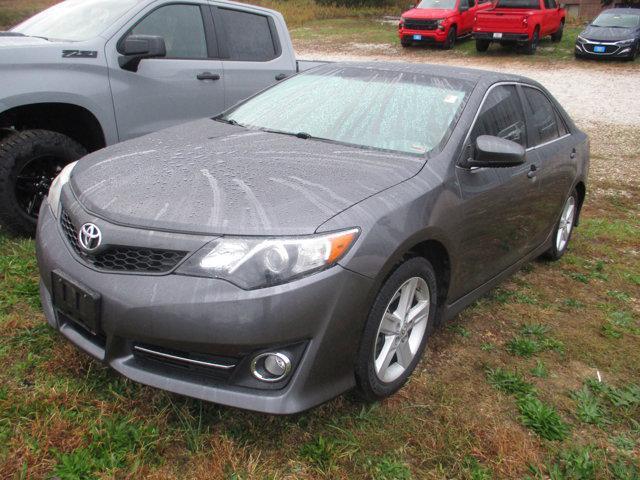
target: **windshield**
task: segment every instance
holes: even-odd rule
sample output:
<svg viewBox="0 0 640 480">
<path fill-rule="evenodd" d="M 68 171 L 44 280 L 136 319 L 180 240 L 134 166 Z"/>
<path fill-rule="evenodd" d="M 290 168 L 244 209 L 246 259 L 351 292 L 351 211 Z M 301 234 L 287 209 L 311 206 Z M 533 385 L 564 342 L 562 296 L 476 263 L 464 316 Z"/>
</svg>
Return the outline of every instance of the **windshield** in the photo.
<svg viewBox="0 0 640 480">
<path fill-rule="evenodd" d="M 530 9 L 540 9 L 540 4 L 538 0 L 498 0 L 496 7 L 499 8 L 507 8 Z"/>
<path fill-rule="evenodd" d="M 250 99 L 222 117 L 222 121 L 234 121 L 247 128 L 273 130 L 283 133 L 297 134 L 303 138 L 312 137 L 358 146 L 421 155 L 432 150 L 446 139 L 473 86 L 470 82 L 409 72 L 338 66 L 328 66 L 292 78 Z"/>
<path fill-rule="evenodd" d="M 640 19 L 640 15 L 623 13 L 603 13 L 596 18 L 592 23 L 593 26 L 600 27 L 610 27 L 633 28 L 639 25 Z"/>
<path fill-rule="evenodd" d="M 423 0 L 415 7 L 421 9 L 443 9 L 450 10 L 455 9 L 456 4 L 456 0 Z"/>
<path fill-rule="evenodd" d="M 32 17 L 11 30 L 25 35 L 41 37 L 53 40 L 81 41 L 90 39 L 99 35 L 111 24 L 140 0 L 66 0 Z"/>
</svg>

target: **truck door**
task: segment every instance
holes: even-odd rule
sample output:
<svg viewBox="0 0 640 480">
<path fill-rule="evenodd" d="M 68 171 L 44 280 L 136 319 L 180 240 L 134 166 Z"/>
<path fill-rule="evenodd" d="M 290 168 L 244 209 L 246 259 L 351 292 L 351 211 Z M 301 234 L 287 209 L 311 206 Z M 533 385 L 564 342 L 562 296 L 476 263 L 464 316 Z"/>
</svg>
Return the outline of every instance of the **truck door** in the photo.
<svg viewBox="0 0 640 480">
<path fill-rule="evenodd" d="M 215 23 L 225 79 L 227 108 L 265 88 L 295 73 L 295 60 L 290 41 L 281 42 L 279 32 L 286 36 L 287 32 L 286 25 L 277 18 L 241 5 L 212 6 L 212 11 Z"/>
<path fill-rule="evenodd" d="M 111 88 L 119 135 L 121 141 L 194 119 L 213 116 L 221 112 L 225 105 L 224 75 L 218 51 L 213 19 L 208 5 L 182 0 L 178 3 L 155 3 L 143 11 L 107 43 L 105 51 L 109 67 Z M 119 63 L 119 46 L 128 35 L 148 35 L 161 36 L 165 41 L 167 54 L 164 58 L 142 59 L 136 71 L 124 70 Z"/>
<path fill-rule="evenodd" d="M 471 32 L 473 25 L 473 19 L 477 8 L 476 4 L 476 0 L 459 0 L 460 23 L 458 31 L 458 35 L 463 35 Z"/>
</svg>

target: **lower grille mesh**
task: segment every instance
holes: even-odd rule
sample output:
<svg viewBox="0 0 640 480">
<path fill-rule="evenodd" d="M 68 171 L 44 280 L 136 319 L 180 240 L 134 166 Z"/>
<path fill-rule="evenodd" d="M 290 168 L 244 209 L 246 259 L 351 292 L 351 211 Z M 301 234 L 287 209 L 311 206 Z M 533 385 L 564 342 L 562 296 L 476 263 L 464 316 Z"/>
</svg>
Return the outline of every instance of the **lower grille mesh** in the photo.
<svg viewBox="0 0 640 480">
<path fill-rule="evenodd" d="M 130 272 L 153 273 L 162 273 L 171 271 L 188 253 L 184 251 L 167 250 L 124 246 L 109 246 L 95 254 L 89 254 L 80 248 L 77 237 L 77 230 L 66 211 L 61 213 L 61 226 L 69 243 L 77 254 L 88 263 L 101 270 Z"/>
</svg>

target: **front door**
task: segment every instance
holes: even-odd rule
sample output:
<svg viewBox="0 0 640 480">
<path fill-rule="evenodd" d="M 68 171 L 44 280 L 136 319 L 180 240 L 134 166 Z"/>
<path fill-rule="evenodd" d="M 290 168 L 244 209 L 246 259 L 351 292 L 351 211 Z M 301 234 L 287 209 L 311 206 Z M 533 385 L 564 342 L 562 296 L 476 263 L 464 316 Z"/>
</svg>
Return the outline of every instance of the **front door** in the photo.
<svg viewBox="0 0 640 480">
<path fill-rule="evenodd" d="M 458 35 L 464 35 L 469 33 L 472 31 L 473 25 L 474 16 L 476 11 L 476 0 L 460 0 L 459 4 L 460 16 L 461 20 L 460 22 L 460 26 L 458 30 Z"/>
<path fill-rule="evenodd" d="M 234 5 L 233 7 L 227 6 L 212 7 L 219 43 L 226 88 L 226 107 L 230 107 L 256 93 L 295 73 L 296 67 L 293 52 L 289 52 L 289 44 L 281 45 L 277 28 L 286 33 L 284 22 L 277 26 L 278 17 L 270 17 L 240 5 Z"/>
<path fill-rule="evenodd" d="M 105 47 L 110 71 L 110 81 L 120 141 L 142 135 L 194 119 L 214 116 L 225 109 L 225 81 L 221 61 L 218 57 L 217 45 L 210 8 L 205 4 L 179 2 L 154 5 L 143 12 L 119 34 L 112 38 Z M 144 59 L 139 65 L 138 70 L 134 72 L 123 69 L 119 64 L 118 43 L 129 34 L 162 36 L 165 41 L 167 52 L 166 58 Z"/>
<path fill-rule="evenodd" d="M 528 253 L 529 239 L 534 233 L 530 220 L 539 192 L 537 180 L 529 176 L 535 155 L 527 154 L 527 159 L 523 165 L 507 168 L 456 168 L 460 190 L 461 200 L 457 234 L 458 278 L 452 284 L 464 285 L 463 290 L 457 294 L 466 294 L 495 276 L 516 262 Z M 476 138 L 481 135 L 491 135 L 508 139 L 527 146 L 525 117 L 519 95 L 515 85 L 499 85 L 492 88 L 485 99 L 480 113 L 470 134 L 465 150 L 465 155 L 472 156 Z"/>
</svg>

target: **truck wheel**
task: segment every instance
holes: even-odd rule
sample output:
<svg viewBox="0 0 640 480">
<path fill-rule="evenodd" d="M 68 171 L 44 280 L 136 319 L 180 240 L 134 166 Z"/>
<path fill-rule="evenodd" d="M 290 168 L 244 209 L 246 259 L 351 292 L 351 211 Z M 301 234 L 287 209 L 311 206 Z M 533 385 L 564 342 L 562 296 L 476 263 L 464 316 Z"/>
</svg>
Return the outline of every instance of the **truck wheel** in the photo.
<svg viewBox="0 0 640 480">
<path fill-rule="evenodd" d="M 539 29 L 537 26 L 533 33 L 532 38 L 525 44 L 523 48 L 523 52 L 526 54 L 531 55 L 535 54 L 536 51 L 538 46 L 539 40 Z"/>
<path fill-rule="evenodd" d="M 476 41 L 476 50 L 479 52 L 486 52 L 488 49 L 491 41 L 478 39 Z"/>
<path fill-rule="evenodd" d="M 442 47 L 444 50 L 448 50 L 452 48 L 455 44 L 457 37 L 457 29 L 455 25 L 454 25 L 450 27 L 446 40 L 443 43 Z"/>
<path fill-rule="evenodd" d="M 400 44 L 401 42 L 401 46 L 405 48 L 409 47 L 412 45 L 412 41 L 410 39 L 402 38 Z"/>
<path fill-rule="evenodd" d="M 551 36 L 551 40 L 556 43 L 561 41 L 563 36 L 564 22 L 563 20 L 558 30 Z"/>
<path fill-rule="evenodd" d="M 81 157 L 87 153 L 84 147 L 65 135 L 47 130 L 28 130 L 14 133 L 4 139 L 0 144 L 0 230 L 15 236 L 34 236 L 40 205 L 47 194 L 51 183 L 65 165 Z"/>
</svg>

